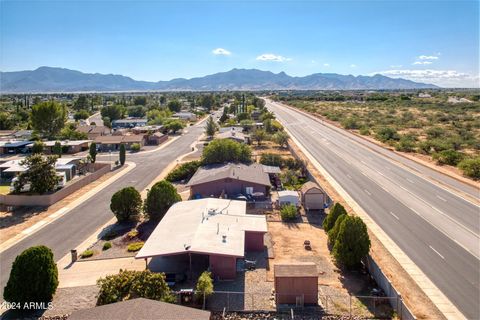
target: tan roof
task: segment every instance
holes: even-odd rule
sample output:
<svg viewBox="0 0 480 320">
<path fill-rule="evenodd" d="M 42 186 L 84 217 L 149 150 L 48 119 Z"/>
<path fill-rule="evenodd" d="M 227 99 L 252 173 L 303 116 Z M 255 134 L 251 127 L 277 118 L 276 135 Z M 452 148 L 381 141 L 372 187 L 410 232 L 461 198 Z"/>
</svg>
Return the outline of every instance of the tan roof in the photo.
<svg viewBox="0 0 480 320">
<path fill-rule="evenodd" d="M 157 226 L 135 258 L 142 258 L 191 252 L 206 254 L 213 254 L 243 257 L 245 248 L 245 231 L 267 232 L 267 223 L 264 215 L 254 215 L 246 214 L 246 202 L 242 201 L 212 198 L 201 199 L 178 202 L 171 207 Z"/>
<path fill-rule="evenodd" d="M 110 131 L 109 127 L 103 126 L 87 125 L 85 126 L 78 126 L 76 130 L 83 133 L 100 134 L 111 132 Z"/>
<path fill-rule="evenodd" d="M 313 188 L 315 188 L 322 192 L 320 193 L 325 193 L 321 187 L 317 184 L 315 182 L 309 181 L 302 186 L 300 190 L 302 194 L 307 192 L 309 190 Z"/>
<path fill-rule="evenodd" d="M 139 320 L 151 319 L 166 320 L 180 320 L 191 319 L 206 320 L 210 319 L 211 312 L 189 307 L 158 301 L 142 298 L 128 300 L 87 309 L 74 311 L 68 318 L 70 320 L 109 320 L 113 319 L 120 320 L 134 319 Z"/>
<path fill-rule="evenodd" d="M 229 163 L 227 164 L 222 164 L 205 166 L 198 169 L 186 186 L 190 186 L 229 178 L 254 183 L 267 186 L 270 186 L 270 182 L 268 174 L 264 172 L 262 164 L 253 164 L 249 165 Z"/>
<path fill-rule="evenodd" d="M 297 263 L 279 264 L 274 264 L 274 277 L 318 277 L 318 272 L 316 264 L 312 262 L 295 262 Z"/>
<path fill-rule="evenodd" d="M 121 141 L 127 143 L 132 142 L 142 142 L 140 141 L 144 140 L 144 135 L 126 135 L 124 136 L 123 137 L 123 141 Z"/>
</svg>

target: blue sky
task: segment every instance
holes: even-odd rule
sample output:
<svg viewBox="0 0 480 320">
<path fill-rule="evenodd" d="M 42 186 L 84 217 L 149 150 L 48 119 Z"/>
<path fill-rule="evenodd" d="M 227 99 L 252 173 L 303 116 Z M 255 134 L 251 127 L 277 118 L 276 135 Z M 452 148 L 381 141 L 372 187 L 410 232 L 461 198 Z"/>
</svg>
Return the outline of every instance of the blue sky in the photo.
<svg viewBox="0 0 480 320">
<path fill-rule="evenodd" d="M 367 75 L 377 73 L 447 86 L 479 86 L 479 1 L 226 1 L 18 1 L 1 1 L 0 32 L 1 42 L 0 70 L 5 71 L 29 70 L 42 66 L 58 66 L 88 72 L 123 74 L 138 80 L 158 81 L 181 77 L 189 78 L 237 68 L 255 68 L 299 76 L 320 72 Z"/>
</svg>

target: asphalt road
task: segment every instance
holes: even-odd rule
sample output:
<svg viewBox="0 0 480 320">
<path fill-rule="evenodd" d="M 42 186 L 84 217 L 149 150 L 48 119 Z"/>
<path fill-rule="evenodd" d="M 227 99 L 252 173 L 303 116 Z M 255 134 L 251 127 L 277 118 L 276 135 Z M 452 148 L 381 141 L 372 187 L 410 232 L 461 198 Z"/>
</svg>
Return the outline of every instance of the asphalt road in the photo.
<svg viewBox="0 0 480 320">
<path fill-rule="evenodd" d="M 479 307 L 480 295 L 479 281 L 480 275 L 480 207 L 460 196 L 458 190 L 479 199 L 479 190 L 384 149 L 340 129 L 273 102 L 268 102 L 267 106 L 288 129 L 292 134 L 407 255 L 468 319 L 480 319 L 480 311 Z M 436 181 L 441 181 L 444 185 L 440 186 Z M 391 160 L 399 160 L 401 164 Z"/>
<path fill-rule="evenodd" d="M 80 244 L 99 228 L 112 218 L 112 214 L 109 208 L 110 200 L 113 193 L 126 186 L 133 186 L 138 190 L 142 190 L 162 172 L 164 168 L 178 157 L 191 151 L 191 145 L 204 131 L 204 121 L 201 125 L 187 127 L 187 133 L 168 146 L 156 152 L 140 153 L 136 155 L 127 153 L 127 161 L 132 161 L 136 163 L 136 167 L 92 197 L 63 216 L 6 250 L 0 254 L 0 300 L 3 301 L 3 289 L 8 279 L 12 263 L 17 255 L 31 246 L 44 245 L 52 249 L 56 261 L 60 259 L 72 249 Z"/>
</svg>

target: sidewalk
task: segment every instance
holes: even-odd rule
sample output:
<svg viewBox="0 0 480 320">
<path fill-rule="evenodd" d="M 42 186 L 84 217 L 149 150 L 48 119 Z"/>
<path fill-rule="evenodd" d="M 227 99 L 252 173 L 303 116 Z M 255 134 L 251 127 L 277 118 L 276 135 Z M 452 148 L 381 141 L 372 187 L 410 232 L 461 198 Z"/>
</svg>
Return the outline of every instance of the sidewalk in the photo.
<svg viewBox="0 0 480 320">
<path fill-rule="evenodd" d="M 64 266 L 66 267 L 59 266 L 59 288 L 96 285 L 96 282 L 99 278 L 118 273 L 120 269 L 125 270 L 143 271 L 146 267 L 144 259 L 136 259 L 132 257 L 127 258 L 123 258 L 99 260 L 82 261 L 80 260 L 75 263 Z"/>
</svg>

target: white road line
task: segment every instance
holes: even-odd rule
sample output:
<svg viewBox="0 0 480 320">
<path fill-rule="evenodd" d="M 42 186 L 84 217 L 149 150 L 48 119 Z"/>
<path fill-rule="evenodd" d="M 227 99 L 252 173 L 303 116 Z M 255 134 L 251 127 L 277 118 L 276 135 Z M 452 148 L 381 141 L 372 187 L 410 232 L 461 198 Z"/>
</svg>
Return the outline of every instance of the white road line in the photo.
<svg viewBox="0 0 480 320">
<path fill-rule="evenodd" d="M 365 192 L 370 196 L 371 196 L 371 194 L 368 190 L 364 189 Z"/>
<path fill-rule="evenodd" d="M 447 202 L 447 200 L 442 197 L 438 195 L 436 195 L 436 197 L 445 202 Z"/>
<path fill-rule="evenodd" d="M 414 181 L 408 178 L 406 178 L 407 181 L 413 184 L 416 183 Z"/>
<path fill-rule="evenodd" d="M 430 245 L 429 247 L 444 260 L 445 260 L 444 256 L 442 255 Z"/>
<path fill-rule="evenodd" d="M 352 178 L 349 174 L 345 175 L 350 179 L 352 179 Z"/>
<path fill-rule="evenodd" d="M 399 220 L 399 217 L 397 215 L 390 211 L 390 214 L 393 216 L 398 220 Z"/>
</svg>

